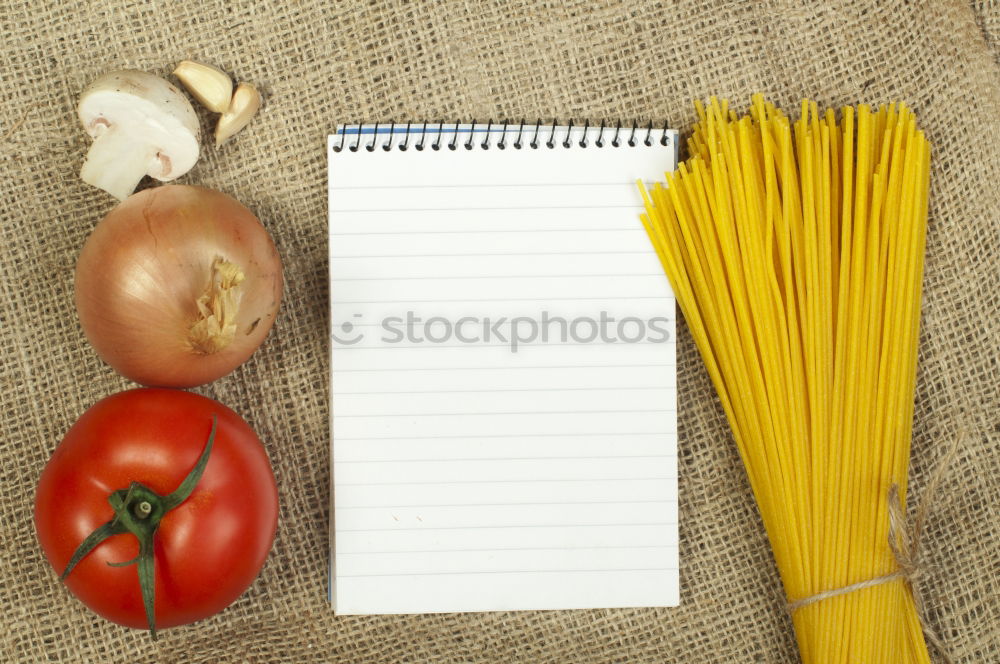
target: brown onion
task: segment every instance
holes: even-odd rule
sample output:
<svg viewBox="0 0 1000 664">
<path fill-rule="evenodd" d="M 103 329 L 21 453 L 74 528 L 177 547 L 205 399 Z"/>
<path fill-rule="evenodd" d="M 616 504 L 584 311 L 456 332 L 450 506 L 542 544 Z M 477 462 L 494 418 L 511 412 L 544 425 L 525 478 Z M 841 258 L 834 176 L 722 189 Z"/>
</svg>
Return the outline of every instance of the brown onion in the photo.
<svg viewBox="0 0 1000 664">
<path fill-rule="evenodd" d="M 144 385 L 186 387 L 203 384 L 228 374 L 249 358 L 267 336 L 279 307 L 283 284 L 280 258 L 270 236 L 250 210 L 228 195 L 199 186 L 169 185 L 148 189 L 126 198 L 99 223 L 87 241 L 76 264 L 75 297 L 81 326 L 101 358 L 123 375 Z"/>
</svg>

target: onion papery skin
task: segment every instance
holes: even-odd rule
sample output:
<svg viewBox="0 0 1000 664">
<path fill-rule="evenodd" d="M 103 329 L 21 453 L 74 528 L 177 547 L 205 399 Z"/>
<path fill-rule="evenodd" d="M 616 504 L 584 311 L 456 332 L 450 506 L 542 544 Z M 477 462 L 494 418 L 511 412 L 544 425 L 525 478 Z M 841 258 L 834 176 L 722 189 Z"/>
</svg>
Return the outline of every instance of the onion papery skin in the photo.
<svg viewBox="0 0 1000 664">
<path fill-rule="evenodd" d="M 255 215 L 235 199 L 216 190 L 186 185 L 165 185 L 135 193 L 110 211 L 87 240 L 78 259 L 75 276 L 75 302 L 82 329 L 100 357 L 122 375 L 143 385 L 169 387 L 192 387 L 219 379 L 246 361 L 263 342 L 274 323 L 279 308 L 283 285 L 281 261 L 272 239 Z M 238 268 L 244 277 L 232 292 L 237 302 L 235 313 L 228 307 L 226 317 L 232 340 L 219 349 L 207 350 L 193 341 L 192 329 L 206 314 L 199 306 L 211 293 L 214 269 L 221 259 Z"/>
</svg>

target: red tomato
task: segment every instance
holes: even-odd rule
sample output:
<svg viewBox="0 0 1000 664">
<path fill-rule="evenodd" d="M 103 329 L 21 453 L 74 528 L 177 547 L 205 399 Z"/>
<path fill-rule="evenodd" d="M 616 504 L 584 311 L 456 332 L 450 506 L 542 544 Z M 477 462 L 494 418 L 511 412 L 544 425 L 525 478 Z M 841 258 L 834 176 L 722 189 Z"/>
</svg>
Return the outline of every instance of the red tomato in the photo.
<svg viewBox="0 0 1000 664">
<path fill-rule="evenodd" d="M 85 412 L 66 434 L 40 476 L 35 505 L 35 524 L 42 549 L 57 574 L 61 574 L 84 538 L 116 516 L 108 495 L 137 481 L 162 496 L 172 493 L 192 470 L 204 450 L 216 415 L 218 429 L 204 471 L 190 496 L 163 516 L 154 537 L 155 618 L 157 628 L 185 624 L 216 614 L 242 594 L 258 575 L 272 544 L 277 524 L 277 486 L 265 451 L 253 430 L 240 416 L 217 401 L 192 393 L 167 389 L 134 389 L 107 397 Z M 111 621 L 135 628 L 148 627 L 136 565 L 115 568 L 107 564 L 134 560 L 139 553 L 138 537 L 126 532 L 110 536 L 79 561 L 65 579 L 66 586 L 92 610 Z"/>
</svg>

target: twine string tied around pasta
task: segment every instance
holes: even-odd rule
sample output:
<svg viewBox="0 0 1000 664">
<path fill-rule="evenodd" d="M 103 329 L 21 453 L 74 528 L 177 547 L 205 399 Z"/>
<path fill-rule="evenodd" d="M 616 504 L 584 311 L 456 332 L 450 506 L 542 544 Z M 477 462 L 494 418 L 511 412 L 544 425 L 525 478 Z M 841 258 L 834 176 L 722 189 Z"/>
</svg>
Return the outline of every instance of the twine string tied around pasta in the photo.
<svg viewBox="0 0 1000 664">
<path fill-rule="evenodd" d="M 928 515 L 934 504 L 935 495 L 943 478 L 957 454 L 960 444 L 966 435 L 964 431 L 955 437 L 949 449 L 933 471 L 918 505 L 912 525 L 907 523 L 906 509 L 902 502 L 897 484 L 892 484 L 888 491 L 889 544 L 898 569 L 891 573 L 838 588 L 825 591 L 788 603 L 786 608 L 790 614 L 809 605 L 825 600 L 900 579 L 904 580 L 910 589 L 925 638 L 937 651 L 945 664 L 954 664 L 942 639 L 930 625 L 924 600 L 918 580 L 927 567 L 920 559 L 921 538 Z"/>
</svg>

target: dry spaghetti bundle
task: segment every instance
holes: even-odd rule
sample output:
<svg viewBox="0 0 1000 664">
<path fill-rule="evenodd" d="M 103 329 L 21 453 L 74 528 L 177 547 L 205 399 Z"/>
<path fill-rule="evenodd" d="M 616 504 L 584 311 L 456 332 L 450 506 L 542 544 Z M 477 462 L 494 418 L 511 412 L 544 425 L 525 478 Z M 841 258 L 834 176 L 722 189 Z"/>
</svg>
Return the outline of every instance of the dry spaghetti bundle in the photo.
<svg viewBox="0 0 1000 664">
<path fill-rule="evenodd" d="M 794 125 L 779 109 L 755 95 L 749 115 L 741 117 L 713 98 L 707 109 L 697 103 L 700 120 L 689 143 L 690 158 L 661 185 L 643 193 L 647 213 L 642 216 L 727 415 L 780 570 L 804 663 L 930 662 L 911 588 L 890 546 L 889 493 L 895 484 L 905 505 L 916 368 L 931 149 L 910 110 L 900 103 L 873 110 L 864 105 L 820 114 L 816 104 L 805 101 Z M 905 535 L 894 530 L 891 538 L 902 547 Z"/>
</svg>

